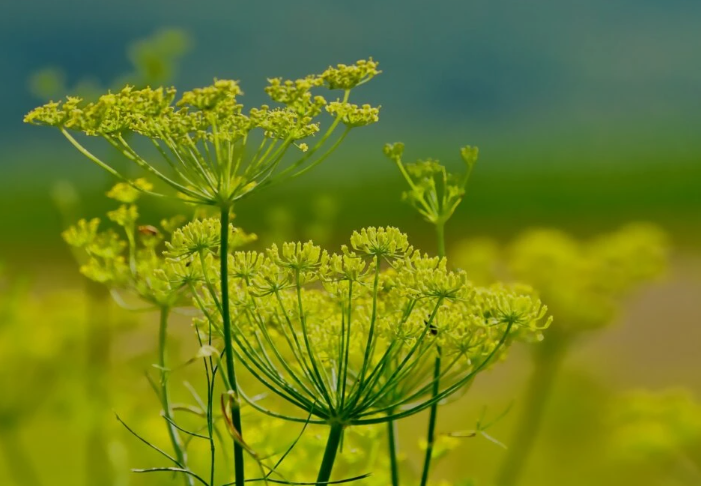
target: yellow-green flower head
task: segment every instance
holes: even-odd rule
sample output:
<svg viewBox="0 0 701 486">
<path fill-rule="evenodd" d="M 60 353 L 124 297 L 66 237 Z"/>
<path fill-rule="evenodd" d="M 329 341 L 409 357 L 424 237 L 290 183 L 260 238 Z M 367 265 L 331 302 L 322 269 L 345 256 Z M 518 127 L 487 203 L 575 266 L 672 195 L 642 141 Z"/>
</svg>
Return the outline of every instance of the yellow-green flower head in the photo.
<svg viewBox="0 0 701 486">
<path fill-rule="evenodd" d="M 277 393 L 323 421 L 333 418 L 348 424 L 367 424 L 387 420 L 387 413 L 407 405 L 407 414 L 415 413 L 431 405 L 432 363 L 439 345 L 448 361 L 438 400 L 445 398 L 471 380 L 474 375 L 500 358 L 506 346 L 516 339 L 529 340 L 543 328 L 544 307 L 529 295 L 502 288 L 476 289 L 466 279 L 464 272 L 448 272 L 445 260 L 413 252 L 405 236 L 395 228 L 367 228 L 352 234 L 350 247 L 339 254 L 330 254 L 312 243 L 290 243 L 269 248 L 266 258 L 256 253 L 237 253 L 232 257 L 230 274 L 233 319 L 241 324 L 235 328 L 234 343 L 243 364 Z M 392 265 L 383 270 L 377 263 L 379 257 L 392 258 Z M 215 309 L 210 300 L 206 302 L 207 313 Z"/>
<path fill-rule="evenodd" d="M 311 123 L 311 117 L 300 118 L 296 112 L 288 109 L 275 109 L 267 111 L 264 117 L 258 122 L 258 126 L 264 130 L 265 136 L 272 138 L 284 140 L 288 139 L 295 140 L 299 140 L 313 135 L 319 131 L 319 123 Z"/>
<path fill-rule="evenodd" d="M 494 285 L 491 290 L 490 294 L 485 296 L 487 306 L 491 308 L 490 314 L 492 319 L 500 323 L 510 323 L 514 332 L 522 328 L 539 331 L 548 328 L 552 320 L 552 316 L 543 321 L 549 309 L 533 296 L 533 290 L 527 287 L 506 288 L 500 285 Z"/>
<path fill-rule="evenodd" d="M 579 331 L 598 328 L 612 322 L 622 297 L 642 283 L 654 278 L 663 271 L 668 257 L 668 244 L 665 235 L 659 228 L 649 225 L 635 224 L 623 228 L 616 232 L 587 241 L 580 242 L 562 232 L 554 230 L 532 230 L 525 233 L 512 244 L 508 253 L 507 266 L 515 280 L 531 284 L 558 317 L 557 328 L 563 331 Z"/>
<path fill-rule="evenodd" d="M 117 210 L 109 211 L 107 214 L 108 218 L 113 221 L 120 226 L 125 227 L 133 227 L 135 223 L 139 216 L 137 206 L 132 204 L 128 205 L 122 204 Z"/>
<path fill-rule="evenodd" d="M 341 255 L 337 254 L 330 255 L 322 264 L 320 271 L 323 280 L 332 280 L 336 278 L 353 282 L 358 281 L 367 275 L 367 262 L 361 258 L 351 254 L 346 253 Z"/>
<path fill-rule="evenodd" d="M 223 106 L 228 109 L 236 106 L 236 97 L 243 94 L 238 82 L 233 80 L 221 80 L 215 79 L 213 85 L 184 92 L 177 104 L 179 106 L 190 106 L 203 111 L 211 111 Z"/>
<path fill-rule="evenodd" d="M 615 454 L 628 460 L 666 462 L 670 460 L 683 460 L 685 452 L 701 446 L 701 406 L 688 389 L 669 389 L 657 392 L 643 390 L 625 393 L 614 402 L 610 419 L 610 425 L 613 431 L 610 444 Z"/>
<path fill-rule="evenodd" d="M 639 282 L 656 278 L 665 272 L 669 257 L 670 245 L 668 236 L 657 226 L 645 223 L 632 223 L 623 227 L 614 233 L 597 238 L 590 243 L 588 250 L 591 254 L 593 259 L 599 263 L 597 271 L 601 273 L 601 281 L 606 282 L 612 291 L 624 291 Z"/>
<path fill-rule="evenodd" d="M 58 126 L 69 124 L 75 116 L 80 116 L 80 111 L 78 107 L 83 100 L 78 97 L 74 97 L 68 96 L 65 101 L 54 102 L 52 101 L 44 105 L 33 110 L 24 117 L 24 122 L 37 125 Z"/>
<path fill-rule="evenodd" d="M 229 255 L 229 275 L 247 281 L 251 281 L 260 274 L 263 267 L 271 265 L 269 261 L 262 253 L 252 251 L 244 252 L 239 251 Z"/>
<path fill-rule="evenodd" d="M 74 247 L 81 248 L 86 246 L 93 242 L 97 234 L 100 222 L 99 218 L 94 218 L 89 221 L 82 219 L 78 221 L 76 225 L 72 226 L 65 230 L 62 234 L 63 239 L 70 245 Z"/>
<path fill-rule="evenodd" d="M 80 268 L 81 273 L 89 279 L 99 283 L 113 285 L 120 285 L 128 279 L 129 269 L 126 260 L 123 256 L 119 256 L 112 258 L 98 258 L 92 255 L 86 264 L 82 265 Z"/>
<path fill-rule="evenodd" d="M 153 185 L 144 178 L 134 180 L 132 184 L 123 182 L 118 183 L 109 190 L 106 195 L 110 198 L 126 204 L 130 204 L 136 202 L 141 194 L 141 192 L 153 190 Z"/>
<path fill-rule="evenodd" d="M 340 64 L 335 67 L 330 67 L 320 76 L 330 89 L 351 89 L 368 81 L 381 72 L 377 69 L 379 64 L 371 58 L 367 60 L 359 60 L 353 65 L 348 66 L 344 64 Z"/>
<path fill-rule="evenodd" d="M 168 284 L 168 289 L 178 289 L 200 284 L 204 277 L 202 263 L 200 259 L 194 259 L 190 261 L 181 260 L 176 261 L 156 262 L 157 267 L 152 270 L 153 275 Z M 214 266 L 212 261 L 214 257 L 210 254 L 205 257 L 205 265 Z"/>
<path fill-rule="evenodd" d="M 471 167 L 478 161 L 479 151 L 478 147 L 466 146 L 460 149 L 460 153 L 461 157 L 466 164 Z"/>
<path fill-rule="evenodd" d="M 384 145 L 383 149 L 384 155 L 396 162 L 400 161 L 404 151 L 404 144 L 400 142 L 390 144 L 390 143 Z"/>
<path fill-rule="evenodd" d="M 318 268 L 321 264 L 322 251 L 320 247 L 315 245 L 310 241 L 305 243 L 297 242 L 284 243 L 282 247 L 281 255 L 277 246 L 273 245 L 268 251 L 268 255 L 271 260 L 282 267 L 288 268 L 297 271 L 306 272 Z"/>
<path fill-rule="evenodd" d="M 373 107 L 369 104 L 365 104 L 361 106 L 345 102 L 336 101 L 328 104 L 326 107 L 327 112 L 332 115 L 340 117 L 343 123 L 350 127 L 358 127 L 370 125 L 379 121 L 379 107 Z"/>
<path fill-rule="evenodd" d="M 274 78 L 268 79 L 269 86 L 265 88 L 266 93 L 270 96 L 273 101 L 286 105 L 293 111 L 301 116 L 309 116 L 313 117 L 318 115 L 327 101 L 321 96 L 311 94 L 312 89 L 323 85 L 323 80 L 319 77 L 315 75 L 311 75 L 304 78 L 296 80 L 284 80 L 281 78 Z"/>
<path fill-rule="evenodd" d="M 166 250 L 163 255 L 172 260 L 176 260 L 189 257 L 193 254 L 218 252 L 221 242 L 220 220 L 213 218 L 208 219 L 199 219 L 191 222 L 174 232 L 170 241 L 166 243 Z M 239 228 L 229 225 L 229 248 L 235 249 L 257 239 L 255 234 L 247 234 Z"/>
<path fill-rule="evenodd" d="M 380 258 L 399 258 L 411 253 L 413 249 L 409 244 L 407 235 L 396 228 L 392 227 L 369 227 L 353 233 L 350 239 L 351 246 L 355 251 Z"/>
</svg>

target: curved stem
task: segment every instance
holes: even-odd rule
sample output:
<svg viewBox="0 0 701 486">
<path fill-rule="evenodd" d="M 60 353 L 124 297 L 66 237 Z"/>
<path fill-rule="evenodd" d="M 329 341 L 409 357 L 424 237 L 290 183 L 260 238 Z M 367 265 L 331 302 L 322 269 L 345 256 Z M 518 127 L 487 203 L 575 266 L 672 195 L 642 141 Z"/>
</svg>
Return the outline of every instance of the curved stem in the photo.
<svg viewBox="0 0 701 486">
<path fill-rule="evenodd" d="M 435 429 L 437 420 L 438 404 L 437 400 L 430 406 L 429 418 L 429 422 L 426 441 L 427 443 L 420 485 L 423 486 L 427 485 L 435 438 Z M 440 391 L 441 361 L 441 349 L 439 345 L 437 348 L 437 356 L 435 361 L 432 390 L 432 398 L 435 399 L 438 395 Z M 435 225 L 436 229 L 438 257 L 444 258 L 446 254 L 445 245 L 445 222 L 441 221 Z"/>
<path fill-rule="evenodd" d="M 331 425 L 328 439 L 324 454 L 317 479 L 317 486 L 325 486 L 329 481 L 343 432 L 343 425 L 336 423 Z"/>
<path fill-rule="evenodd" d="M 400 483 L 399 478 L 397 451 L 397 426 L 395 421 L 391 420 L 387 422 L 388 431 L 389 453 L 392 486 L 399 486 Z"/>
<path fill-rule="evenodd" d="M 236 486 L 244 486 L 245 481 L 244 466 L 244 450 L 240 441 L 243 437 L 241 423 L 239 396 L 235 372 L 229 300 L 228 281 L 228 243 L 230 210 L 230 206 L 221 206 L 220 256 L 221 284 L 221 298 L 226 366 L 229 383 L 235 399 L 231 401 L 231 416 L 233 425 L 240 438 L 234 438 L 234 452 L 235 482 Z"/>
<path fill-rule="evenodd" d="M 177 459 L 182 468 L 187 468 L 187 456 L 178 432 L 175 426 L 173 425 L 174 421 L 170 404 L 169 389 L 168 385 L 169 377 L 169 371 L 167 367 L 166 351 L 168 318 L 170 309 L 162 306 L 160 314 L 159 339 L 159 366 L 161 373 L 160 385 L 161 389 L 161 399 L 164 415 L 166 419 L 168 432 Z M 191 476 L 184 476 L 186 486 L 194 486 L 194 481 Z"/>
<path fill-rule="evenodd" d="M 539 431 L 544 411 L 551 393 L 555 378 L 560 368 L 566 354 L 567 346 L 563 338 L 551 334 L 536 350 L 534 368 L 529 383 L 524 401 L 524 408 L 513 439 L 502 467 L 498 475 L 496 483 L 497 486 L 512 486 L 518 483 Z"/>
</svg>

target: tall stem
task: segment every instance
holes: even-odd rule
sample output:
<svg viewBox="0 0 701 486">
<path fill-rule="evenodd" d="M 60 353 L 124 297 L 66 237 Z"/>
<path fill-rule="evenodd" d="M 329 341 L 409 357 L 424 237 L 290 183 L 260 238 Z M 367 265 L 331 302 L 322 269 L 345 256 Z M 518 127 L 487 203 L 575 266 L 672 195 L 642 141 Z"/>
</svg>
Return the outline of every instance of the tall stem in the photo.
<svg viewBox="0 0 701 486">
<path fill-rule="evenodd" d="M 336 423 L 331 426 L 327 443 L 317 479 L 317 486 L 325 486 L 328 482 L 330 478 L 337 453 L 340 443 L 343 431 L 343 425 Z"/>
<path fill-rule="evenodd" d="M 395 421 L 391 420 L 387 422 L 388 432 L 390 466 L 392 486 L 399 486 L 400 483 L 399 478 L 397 451 L 397 426 Z M 390 412 L 390 414 L 394 412 Z"/>
<path fill-rule="evenodd" d="M 431 406 L 429 412 L 429 421 L 426 442 L 426 450 L 420 485 L 425 486 L 428 481 L 435 440 L 435 429 L 437 420 L 438 406 L 437 400 Z M 440 384 L 439 380 L 441 373 L 441 349 L 439 345 L 437 348 L 437 355 L 434 366 L 434 371 L 432 389 L 432 397 L 434 400 L 440 391 Z M 443 259 L 446 255 L 445 244 L 445 233 L 444 235 L 445 222 L 436 223 L 436 229 L 438 256 Z"/>
<path fill-rule="evenodd" d="M 173 424 L 172 410 L 170 405 L 169 386 L 168 387 L 169 375 L 166 347 L 167 343 L 167 332 L 169 313 L 169 308 L 162 306 L 160 314 L 159 339 L 159 367 L 161 371 L 160 388 L 161 386 L 161 400 L 164 414 L 169 435 L 176 457 L 182 468 L 187 468 L 187 455 L 185 451 L 178 431 Z M 189 475 L 183 475 L 186 486 L 194 486 L 194 479 Z"/>
<path fill-rule="evenodd" d="M 534 368 L 526 392 L 523 411 L 505 460 L 496 480 L 496 486 L 513 486 L 517 484 L 522 474 L 525 465 L 537 437 L 544 412 L 551 394 L 555 378 L 561 366 L 567 351 L 567 344 L 564 336 L 558 336 L 553 333 L 542 343 L 536 348 L 534 358 Z"/>
<path fill-rule="evenodd" d="M 234 395 L 231 405 L 231 417 L 234 428 L 239 437 L 234 437 L 234 452 L 235 482 L 236 486 L 244 486 L 245 481 L 244 466 L 244 450 L 240 441 L 243 437 L 237 384 L 235 372 L 230 312 L 228 282 L 228 245 L 230 210 L 228 205 L 221 206 L 220 260 L 221 298 L 226 365 L 229 384 Z"/>
</svg>

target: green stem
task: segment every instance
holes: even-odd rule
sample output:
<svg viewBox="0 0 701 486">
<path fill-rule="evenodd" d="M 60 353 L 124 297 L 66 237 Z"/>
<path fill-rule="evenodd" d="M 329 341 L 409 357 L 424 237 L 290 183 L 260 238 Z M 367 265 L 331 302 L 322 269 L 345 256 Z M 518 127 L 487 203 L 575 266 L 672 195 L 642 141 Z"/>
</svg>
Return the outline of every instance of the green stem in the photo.
<svg viewBox="0 0 701 486">
<path fill-rule="evenodd" d="M 437 420 L 438 402 L 434 402 L 430 408 L 428 429 L 426 442 L 427 442 L 420 486 L 426 486 L 428 479 L 435 440 L 435 429 Z M 438 355 L 435 361 L 432 392 L 432 398 L 435 398 L 439 393 L 440 389 L 439 385 L 440 385 L 439 379 L 441 371 L 441 363 L 440 346 L 438 349 Z"/>
<path fill-rule="evenodd" d="M 26 450 L 22 445 L 16 430 L 11 426 L 0 431 L 0 446 L 6 458 L 6 464 L 17 485 L 36 486 L 40 486 L 42 483 L 38 475 L 37 470 L 32 463 L 28 455 Z"/>
<path fill-rule="evenodd" d="M 235 482 L 236 486 L 244 486 L 245 481 L 244 464 L 244 451 L 241 441 L 243 437 L 239 401 L 239 396 L 235 372 L 229 300 L 228 279 L 228 245 L 230 210 L 229 205 L 223 205 L 221 209 L 220 257 L 221 283 L 221 298 L 226 365 L 229 384 L 234 395 L 231 405 L 231 414 L 232 424 L 240 437 L 234 437 L 234 452 Z"/>
<path fill-rule="evenodd" d="M 325 486 L 329 481 L 343 432 L 343 425 L 336 423 L 331 425 L 328 439 L 324 454 L 317 479 L 317 486 Z"/>
<path fill-rule="evenodd" d="M 170 308 L 162 307 L 160 314 L 159 339 L 159 367 L 161 371 L 161 378 L 160 382 L 161 390 L 161 399 L 164 415 L 166 419 L 168 432 L 176 457 L 182 468 L 187 468 L 187 456 L 180 438 L 178 431 L 173 424 L 174 421 L 170 404 L 169 389 L 168 385 L 169 377 L 169 370 L 167 366 L 167 351 L 166 353 L 168 320 Z M 194 481 L 192 477 L 188 475 L 184 475 L 184 479 L 186 486 L 194 486 Z"/>
<path fill-rule="evenodd" d="M 446 256 L 445 233 L 445 222 L 436 223 L 437 248 L 439 258 L 443 258 Z"/>
<path fill-rule="evenodd" d="M 387 422 L 388 430 L 389 451 L 392 486 L 399 486 L 400 483 L 399 478 L 397 451 L 397 425 L 395 421 L 391 420 Z"/>
<path fill-rule="evenodd" d="M 435 429 L 437 420 L 438 406 L 438 400 L 431 405 L 429 412 L 429 420 L 426 443 L 426 450 L 420 486 L 426 486 L 429 475 L 435 440 Z M 439 345 L 437 348 L 437 356 L 435 361 L 434 370 L 432 392 L 432 398 L 435 399 L 438 395 L 440 391 L 441 359 L 441 349 Z M 435 225 L 436 229 L 438 256 L 443 259 L 446 255 L 445 244 L 445 222 L 440 222 Z"/>
<path fill-rule="evenodd" d="M 513 486 L 518 483 L 539 431 L 545 408 L 551 394 L 555 378 L 561 366 L 567 351 L 567 344 L 563 337 L 552 334 L 536 348 L 534 359 L 534 369 L 527 388 L 524 403 L 524 408 L 504 462 L 496 482 L 496 486 Z"/>
</svg>

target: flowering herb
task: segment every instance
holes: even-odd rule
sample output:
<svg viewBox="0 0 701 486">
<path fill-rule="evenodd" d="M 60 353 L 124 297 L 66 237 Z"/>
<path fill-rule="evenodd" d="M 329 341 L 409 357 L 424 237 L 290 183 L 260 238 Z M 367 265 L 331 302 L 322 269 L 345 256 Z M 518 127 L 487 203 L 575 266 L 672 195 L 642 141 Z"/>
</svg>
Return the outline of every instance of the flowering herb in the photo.
<svg viewBox="0 0 701 486">
<path fill-rule="evenodd" d="M 379 74 L 378 64 L 370 58 L 353 64 L 330 67 L 320 75 L 312 75 L 296 80 L 270 79 L 266 91 L 276 106 L 263 105 L 245 112 L 238 99 L 243 93 L 237 81 L 216 79 L 212 85 L 184 92 L 178 100 L 175 88 L 153 88 L 135 89 L 129 86 L 116 93 L 109 92 L 90 104 L 76 97 L 40 106 L 25 116 L 26 123 L 56 127 L 73 146 L 90 160 L 136 190 L 154 196 L 163 196 L 167 194 L 131 180 L 93 153 L 71 134 L 77 132 L 102 139 L 127 159 L 172 189 L 185 203 L 219 207 L 220 254 L 228 255 L 230 213 L 234 203 L 267 185 L 299 176 L 324 161 L 342 142 L 353 128 L 372 124 L 378 120 L 379 109 L 364 105 L 360 107 L 349 103 L 350 91 Z M 237 486 L 244 485 L 244 450 L 232 345 L 228 281 L 228 258 L 221 258 L 219 275 L 222 292 L 221 313 L 225 338 L 226 374 L 234 397 L 230 409 L 234 441 L 234 460 Z M 137 216 L 135 208 L 127 203 L 111 214 L 109 218 L 126 229 L 131 249 L 135 248 L 133 224 Z M 124 262 L 117 259 L 109 261 L 116 266 L 102 273 L 98 258 L 92 258 L 93 266 L 84 268 L 84 273 L 93 271 L 92 277 L 107 280 L 123 272 Z M 156 164 L 130 141 L 132 134 L 148 139 L 162 164 Z M 315 91 L 325 87 L 331 90 L 342 90 L 342 98 L 331 104 Z M 334 119 L 314 144 L 310 139 L 322 131 L 319 117 L 324 110 L 330 113 Z M 117 253 L 121 250 L 110 233 L 105 238 L 110 251 Z M 132 196 L 123 187 L 115 190 L 115 196 L 128 199 Z M 136 273 L 136 255 L 130 254 L 128 260 L 132 275 Z M 334 134 L 342 124 L 345 128 L 334 138 Z M 184 472 L 191 484 L 193 476 L 188 472 Z M 166 165 L 170 170 L 166 173 L 159 165 Z M 185 470 L 182 461 L 178 460 L 178 467 Z"/>
</svg>

